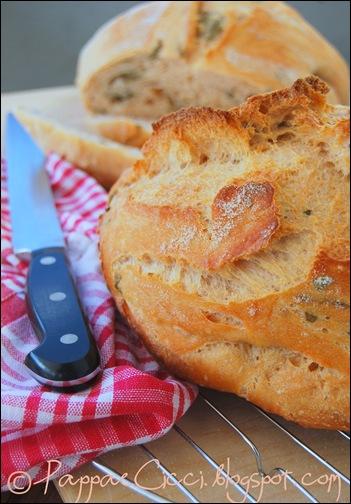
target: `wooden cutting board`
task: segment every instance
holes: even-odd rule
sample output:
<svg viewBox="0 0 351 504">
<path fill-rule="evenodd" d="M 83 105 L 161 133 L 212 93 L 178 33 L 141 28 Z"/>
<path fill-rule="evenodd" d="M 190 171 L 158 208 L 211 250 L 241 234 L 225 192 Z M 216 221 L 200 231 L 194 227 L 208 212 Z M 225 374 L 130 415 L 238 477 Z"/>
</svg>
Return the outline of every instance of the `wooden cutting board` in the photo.
<svg viewBox="0 0 351 504">
<path fill-rule="evenodd" d="M 204 395 L 227 419 L 220 416 L 201 396 L 178 424 L 181 431 L 172 430 L 162 438 L 147 444 L 149 454 L 141 447 L 131 447 L 112 451 L 100 457 L 98 461 L 121 473 L 127 473 L 129 479 L 133 481 L 136 475 L 139 486 L 157 489 L 156 493 L 173 502 L 189 502 L 189 498 L 184 496 L 175 486 L 171 486 L 157 467 L 158 460 L 170 471 L 176 474 L 176 479 L 186 482 L 185 487 L 201 502 L 244 502 L 242 494 L 231 484 L 221 477 L 215 464 L 223 465 L 223 469 L 240 479 L 241 483 L 258 502 L 310 502 L 309 498 L 282 475 L 264 483 L 257 477 L 257 455 L 259 454 L 265 472 L 269 473 L 275 468 L 286 469 L 296 481 L 305 483 L 304 488 L 320 502 L 350 502 L 349 486 L 339 476 L 333 479 L 331 467 L 325 465 L 326 461 L 345 475 L 349 477 L 349 441 L 341 433 L 305 429 L 275 417 L 281 424 L 280 428 L 253 406 L 233 395 L 203 390 Z M 71 480 L 56 481 L 56 485 L 64 502 L 151 502 L 120 484 L 100 486 L 108 480 L 101 480 L 103 475 L 90 462 L 73 473 Z M 2 96 L 2 132 L 5 113 L 16 106 L 26 106 L 44 111 L 57 110 L 63 120 L 73 120 L 79 123 L 83 118 L 83 111 L 76 91 L 72 86 L 7 94 Z M 300 442 L 290 436 L 295 435 Z M 288 433 L 281 428 L 288 429 Z"/>
</svg>

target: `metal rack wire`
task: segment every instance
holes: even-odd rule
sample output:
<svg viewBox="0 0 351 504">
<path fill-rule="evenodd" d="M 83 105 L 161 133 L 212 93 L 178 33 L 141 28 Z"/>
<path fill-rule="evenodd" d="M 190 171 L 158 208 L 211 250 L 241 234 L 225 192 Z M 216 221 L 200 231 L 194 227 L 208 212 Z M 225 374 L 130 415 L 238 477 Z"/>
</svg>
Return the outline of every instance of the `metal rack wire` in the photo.
<svg viewBox="0 0 351 504">
<path fill-rule="evenodd" d="M 301 498 L 307 499 L 307 501 L 316 503 L 320 501 L 299 482 L 289 474 L 286 473 L 287 468 L 281 467 L 276 467 L 268 472 L 265 471 L 262 455 L 260 451 L 253 441 L 222 411 L 201 391 L 200 398 L 210 409 L 214 413 L 233 431 L 237 434 L 250 450 L 255 459 L 258 473 L 262 476 L 272 476 L 275 474 L 287 474 L 287 479 L 292 486 L 301 494 Z M 350 486 L 350 479 L 327 460 L 308 445 L 277 420 L 256 406 L 252 405 L 249 406 L 256 409 L 262 417 L 270 422 L 288 438 L 301 448 L 320 464 L 327 469 L 340 478 L 346 485 Z M 208 453 L 176 424 L 173 428 L 176 433 L 198 453 L 211 467 L 220 473 L 222 477 L 228 479 L 228 483 L 233 487 L 243 496 L 245 496 L 245 502 L 258 502 L 241 484 L 235 481 L 228 472 L 223 469 L 209 453 Z M 158 503 L 173 502 L 153 492 L 143 489 L 130 480 L 123 477 L 118 471 L 99 461 L 93 461 L 92 465 L 100 472 L 111 477 L 133 492 L 140 495 L 152 502 Z M 157 468 L 172 481 L 173 485 L 181 492 L 188 502 L 196 503 L 200 502 L 195 495 L 193 495 L 185 485 L 181 483 L 160 460 Z M 142 449 L 149 459 L 158 459 L 148 445 L 141 445 Z M 338 431 L 339 436 L 343 438 L 346 443 L 350 441 L 350 437 L 346 432 Z"/>
</svg>

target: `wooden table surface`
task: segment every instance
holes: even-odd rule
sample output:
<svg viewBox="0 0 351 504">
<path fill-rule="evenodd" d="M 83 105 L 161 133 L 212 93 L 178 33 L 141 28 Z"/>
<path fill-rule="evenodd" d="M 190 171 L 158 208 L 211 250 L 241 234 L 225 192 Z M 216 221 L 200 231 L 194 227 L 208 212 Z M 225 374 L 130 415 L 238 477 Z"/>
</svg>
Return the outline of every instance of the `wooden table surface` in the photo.
<svg viewBox="0 0 351 504">
<path fill-rule="evenodd" d="M 261 455 L 266 474 L 278 467 L 291 471 L 294 478 L 299 482 L 305 474 L 306 489 L 322 502 L 350 502 L 349 486 L 338 478 L 328 486 L 330 471 L 249 403 L 232 395 L 204 390 L 205 394 L 220 411 L 255 444 Z M 230 473 L 248 477 L 258 470 L 253 450 L 236 429 L 232 429 L 200 396 L 185 417 L 178 422 L 178 426 L 210 456 L 211 460 L 223 465 Z M 173 429 L 165 436 L 146 445 L 156 459 L 160 460 L 165 467 L 177 474 L 178 479 L 188 475 L 188 488 L 200 502 L 218 502 L 243 501 L 242 495 L 232 486 L 226 488 L 212 465 L 178 432 Z M 104 489 L 98 484 L 94 484 L 89 497 L 90 477 L 103 475 L 90 463 L 74 472 L 75 485 L 69 483 L 62 487 L 55 483 L 64 502 L 123 502 L 150 502 L 121 485 L 108 484 Z M 78 101 L 76 91 L 71 87 L 64 87 L 9 94 L 2 96 L 2 120 L 7 111 L 18 105 L 27 106 L 41 110 L 60 109 L 60 104 L 65 103 L 67 108 L 61 114 L 78 119 L 82 109 Z M 343 473 L 349 476 L 349 442 L 340 433 L 305 429 L 279 419 L 284 426 Z M 127 473 L 132 481 L 138 469 L 140 473 L 139 482 L 153 488 L 162 486 L 163 477 L 154 462 L 141 469 L 149 459 L 142 447 L 131 447 L 113 451 L 99 457 L 99 461 L 122 473 Z M 307 498 L 288 481 L 284 487 L 284 477 L 278 484 L 267 483 L 260 497 L 261 485 L 250 484 L 250 493 L 261 502 L 309 502 Z M 174 502 L 189 502 L 173 485 L 157 489 L 158 494 Z M 198 483 L 189 485 L 195 479 L 199 479 Z M 82 488 L 81 495 L 79 490 L 80 482 Z"/>
</svg>

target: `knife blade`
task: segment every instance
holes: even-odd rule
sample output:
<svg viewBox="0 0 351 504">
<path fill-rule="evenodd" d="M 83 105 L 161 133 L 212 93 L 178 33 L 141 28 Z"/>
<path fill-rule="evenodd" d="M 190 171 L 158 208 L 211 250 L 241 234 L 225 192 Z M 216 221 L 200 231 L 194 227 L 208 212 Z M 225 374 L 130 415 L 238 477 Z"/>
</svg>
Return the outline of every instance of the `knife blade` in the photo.
<svg viewBox="0 0 351 504">
<path fill-rule="evenodd" d="M 27 278 L 26 299 L 30 321 L 40 341 L 39 345 L 26 356 L 25 364 L 30 374 L 41 383 L 51 386 L 63 388 L 86 384 L 97 375 L 100 369 L 100 356 L 80 303 L 78 295 L 65 254 L 65 244 L 47 174 L 44 167 L 45 156 L 13 114 L 7 114 L 5 146 L 8 170 L 8 189 L 12 230 L 12 241 L 15 254 L 30 261 Z"/>
</svg>

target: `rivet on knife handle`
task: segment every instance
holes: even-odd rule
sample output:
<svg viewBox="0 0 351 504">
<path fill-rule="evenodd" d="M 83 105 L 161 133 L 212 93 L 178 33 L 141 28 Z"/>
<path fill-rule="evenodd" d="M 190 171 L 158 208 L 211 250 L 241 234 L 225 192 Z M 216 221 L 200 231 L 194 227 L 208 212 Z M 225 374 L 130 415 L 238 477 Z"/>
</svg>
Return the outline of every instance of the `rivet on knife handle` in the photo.
<svg viewBox="0 0 351 504">
<path fill-rule="evenodd" d="M 51 386 L 66 387 L 78 385 L 89 381 L 99 372 L 100 366 L 99 354 L 82 310 L 73 280 L 69 271 L 63 248 L 48 248 L 33 251 L 27 279 L 27 301 L 29 317 L 41 343 L 38 347 L 31 351 L 26 358 L 25 363 L 32 375 L 40 382 Z"/>
</svg>

